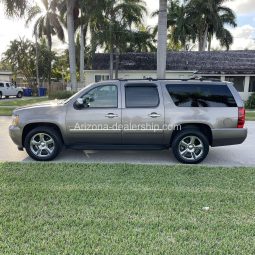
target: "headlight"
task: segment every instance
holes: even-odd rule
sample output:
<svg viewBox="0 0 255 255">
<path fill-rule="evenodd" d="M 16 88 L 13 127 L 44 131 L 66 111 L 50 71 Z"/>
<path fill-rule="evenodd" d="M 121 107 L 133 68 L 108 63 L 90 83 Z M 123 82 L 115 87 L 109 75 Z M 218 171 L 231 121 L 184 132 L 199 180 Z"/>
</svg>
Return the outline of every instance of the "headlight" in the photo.
<svg viewBox="0 0 255 255">
<path fill-rule="evenodd" d="M 14 126 L 18 126 L 19 124 L 19 116 L 17 115 L 13 115 L 12 118 L 12 125 Z"/>
</svg>

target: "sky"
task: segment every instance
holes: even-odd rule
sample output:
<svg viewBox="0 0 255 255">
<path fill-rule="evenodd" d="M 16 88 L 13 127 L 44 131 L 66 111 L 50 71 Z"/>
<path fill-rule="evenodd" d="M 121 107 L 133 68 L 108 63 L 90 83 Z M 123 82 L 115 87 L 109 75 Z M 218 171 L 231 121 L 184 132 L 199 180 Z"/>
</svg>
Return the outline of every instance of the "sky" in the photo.
<svg viewBox="0 0 255 255">
<path fill-rule="evenodd" d="M 229 28 L 234 38 L 234 43 L 231 47 L 231 50 L 241 50 L 246 49 L 255 50 L 255 0 L 234 0 L 230 1 L 226 1 L 225 5 L 233 9 L 236 14 L 237 18 L 237 22 L 238 26 L 235 28 Z M 32 34 L 33 28 L 32 30 L 33 23 L 32 25 L 25 27 L 25 19 L 9 18 L 5 16 L 2 4 L 0 4 L 0 58 L 2 54 L 7 48 L 11 40 L 21 37 L 27 38 L 31 40 L 35 39 Z M 156 10 L 158 9 L 159 4 L 159 0 L 145 0 L 149 11 L 149 14 Z M 67 47 L 67 43 L 63 44 L 59 42 L 55 37 L 53 43 L 53 49 L 60 50 Z M 145 19 L 146 24 L 152 26 L 157 23 L 157 18 L 152 19 L 149 15 Z M 219 43 L 215 40 L 213 40 L 212 47 L 217 48 L 219 47 Z M 40 0 L 33 0 L 39 3 L 42 1 Z"/>
</svg>

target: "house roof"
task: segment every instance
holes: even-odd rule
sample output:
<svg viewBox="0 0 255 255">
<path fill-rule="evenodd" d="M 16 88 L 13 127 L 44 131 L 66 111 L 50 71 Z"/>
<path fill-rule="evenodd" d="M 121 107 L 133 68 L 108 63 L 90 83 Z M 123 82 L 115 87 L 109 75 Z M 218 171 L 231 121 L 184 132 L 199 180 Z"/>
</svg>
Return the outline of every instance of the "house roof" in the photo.
<svg viewBox="0 0 255 255">
<path fill-rule="evenodd" d="M 255 74 L 255 51 L 250 51 L 222 51 L 200 52 L 191 51 L 173 52 L 168 52 L 167 57 L 167 70 L 172 71 L 198 71 L 198 73 L 211 74 Z M 125 53 L 120 55 L 119 70 L 151 70 L 155 71 L 157 64 L 156 53 Z M 109 70 L 109 54 L 99 53 L 94 56 L 92 64 L 92 70 Z"/>
</svg>

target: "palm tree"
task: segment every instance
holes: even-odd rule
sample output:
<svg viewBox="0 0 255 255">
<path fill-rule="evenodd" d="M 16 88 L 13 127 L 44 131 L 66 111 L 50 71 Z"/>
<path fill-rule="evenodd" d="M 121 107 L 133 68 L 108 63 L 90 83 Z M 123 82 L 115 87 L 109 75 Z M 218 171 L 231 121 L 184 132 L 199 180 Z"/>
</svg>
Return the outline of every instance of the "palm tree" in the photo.
<svg viewBox="0 0 255 255">
<path fill-rule="evenodd" d="M 23 16 L 25 12 L 28 2 L 27 0 L 0 0 L 0 2 L 2 2 L 4 6 L 5 12 L 6 12 L 8 16 Z"/>
<path fill-rule="evenodd" d="M 118 30 L 119 29 L 123 30 L 123 27 L 131 29 L 132 26 L 137 27 L 141 25 L 143 20 L 143 15 L 147 13 L 146 5 L 144 1 L 142 0 L 104 0 L 104 10 L 103 15 L 104 19 L 103 24 L 103 28 L 108 34 L 105 39 L 105 43 L 109 46 L 110 58 L 110 79 L 113 79 L 113 61 L 114 47 L 117 52 L 119 52 L 118 45 L 119 38 L 117 38 Z"/>
<path fill-rule="evenodd" d="M 157 57 L 157 75 L 158 79 L 164 79 L 165 77 L 166 71 L 166 67 L 167 47 L 167 0 L 159 0 L 159 9 L 158 28 L 158 38 Z"/>
<path fill-rule="evenodd" d="M 52 36 L 56 35 L 61 41 L 64 41 L 64 31 L 62 25 L 60 16 L 58 15 L 57 8 L 58 0 L 44 0 L 42 1 L 43 5 L 43 8 L 39 7 L 41 6 L 36 5 L 32 7 L 28 10 L 28 17 L 26 22 L 27 24 L 31 22 L 33 20 L 35 20 L 34 29 L 34 33 L 36 37 L 42 38 L 45 36 L 47 39 L 48 46 L 50 53 L 52 50 Z M 49 71 L 49 87 L 51 83 L 51 62 L 50 60 Z"/>
<path fill-rule="evenodd" d="M 221 44 L 229 48 L 229 45 L 234 41 L 230 33 L 225 27 L 223 26 L 227 24 L 231 26 L 236 26 L 235 15 L 231 9 L 222 5 L 227 0 L 188 0 L 187 7 L 187 12 L 189 20 L 192 24 L 194 29 L 196 32 L 199 44 L 199 51 L 205 51 L 208 40 L 209 38 L 209 45 L 214 33 L 216 36 L 216 38 L 220 40 Z"/>
</svg>

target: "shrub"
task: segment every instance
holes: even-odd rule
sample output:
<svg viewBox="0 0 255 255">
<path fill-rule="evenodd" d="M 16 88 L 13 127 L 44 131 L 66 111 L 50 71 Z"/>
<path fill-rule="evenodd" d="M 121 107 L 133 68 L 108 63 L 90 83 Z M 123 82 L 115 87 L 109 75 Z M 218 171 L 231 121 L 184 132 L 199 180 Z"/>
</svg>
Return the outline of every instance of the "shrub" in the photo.
<svg viewBox="0 0 255 255">
<path fill-rule="evenodd" d="M 54 91 L 49 94 L 49 99 L 67 99 L 73 95 L 74 93 L 75 92 L 67 91 Z"/>
<path fill-rule="evenodd" d="M 252 93 L 248 100 L 246 101 L 245 105 L 246 109 L 255 109 L 255 93 Z"/>
</svg>

